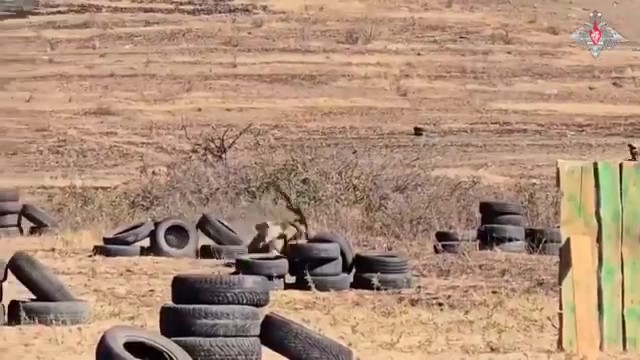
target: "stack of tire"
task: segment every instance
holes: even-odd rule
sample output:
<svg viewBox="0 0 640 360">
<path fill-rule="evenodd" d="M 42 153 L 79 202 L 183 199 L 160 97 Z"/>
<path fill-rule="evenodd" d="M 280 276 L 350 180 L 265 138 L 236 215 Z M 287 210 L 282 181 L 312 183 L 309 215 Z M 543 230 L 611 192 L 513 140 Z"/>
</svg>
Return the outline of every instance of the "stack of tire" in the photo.
<svg viewBox="0 0 640 360">
<path fill-rule="evenodd" d="M 201 246 L 199 250 L 199 257 L 205 259 L 212 259 L 223 260 L 227 264 L 234 264 L 237 257 L 247 255 L 248 251 L 247 247 L 242 239 L 232 227 L 224 220 L 205 213 L 199 219 L 196 224 L 196 228 L 209 239 L 213 241 L 213 245 L 206 244 Z"/>
<path fill-rule="evenodd" d="M 49 326 L 64 325 L 75 325 L 88 323 L 90 316 L 90 307 L 88 302 L 75 298 L 60 279 L 49 269 L 36 259 L 23 252 L 17 252 L 12 256 L 7 265 L 7 269 L 36 297 L 31 300 L 11 300 L 8 305 L 7 312 L 7 324 L 12 325 L 22 325 L 37 324 Z M 7 277 L 7 271 L 5 271 L 3 283 Z"/>
<path fill-rule="evenodd" d="M 150 255 L 162 257 L 183 258 L 196 258 L 198 240 L 196 228 L 186 220 L 176 217 L 168 217 L 158 222 L 144 221 L 126 225 L 115 229 L 103 237 L 103 245 L 96 245 L 93 249 L 93 254 L 108 257 L 131 257 L 145 255 Z M 146 239 L 150 239 L 149 248 L 136 245 Z"/>
<path fill-rule="evenodd" d="M 525 228 L 525 238 L 530 251 L 533 254 L 559 256 L 562 243 L 561 233 L 559 228 Z"/>
<path fill-rule="evenodd" d="M 186 351 L 194 360 L 215 359 L 262 359 L 262 349 L 260 337 L 262 314 L 261 308 L 267 306 L 270 300 L 269 285 L 263 276 L 239 275 L 184 274 L 175 276 L 171 284 L 172 304 L 162 305 L 160 312 L 160 333 L 174 342 Z"/>
<path fill-rule="evenodd" d="M 331 291 L 344 291 L 350 288 L 354 254 L 351 244 L 346 238 L 339 234 L 332 232 L 319 232 L 303 243 L 290 244 L 288 248 L 289 274 L 295 278 L 293 288 L 300 290 L 314 290 L 322 292 Z"/>
<path fill-rule="evenodd" d="M 365 252 L 356 254 L 354 259 L 355 271 L 352 286 L 355 289 L 372 290 L 396 290 L 412 288 L 412 278 L 409 266 L 408 258 L 404 255 L 392 252 Z"/>
<path fill-rule="evenodd" d="M 289 271 L 289 261 L 285 256 L 264 254 L 254 254 L 252 255 L 246 255 L 237 257 L 235 261 L 235 273 L 238 274 L 259 276 L 263 276 L 270 284 L 270 290 L 285 290 L 285 278 Z"/>
<path fill-rule="evenodd" d="M 524 216 L 524 208 L 519 204 L 491 201 L 484 201 L 479 203 L 479 209 L 481 216 L 481 224 L 478 230 L 478 237 L 480 250 L 498 250 L 505 252 L 523 253 L 527 251 L 527 246 L 525 240 L 525 232 L 526 220 Z"/>
</svg>

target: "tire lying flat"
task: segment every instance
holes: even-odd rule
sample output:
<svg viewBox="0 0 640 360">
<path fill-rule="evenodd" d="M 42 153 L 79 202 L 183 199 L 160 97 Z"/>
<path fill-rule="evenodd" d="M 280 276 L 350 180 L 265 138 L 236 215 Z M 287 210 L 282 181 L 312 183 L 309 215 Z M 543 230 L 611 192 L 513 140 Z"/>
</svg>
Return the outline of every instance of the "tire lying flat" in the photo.
<svg viewBox="0 0 640 360">
<path fill-rule="evenodd" d="M 259 337 L 262 316 L 261 311 L 255 307 L 227 305 L 218 306 L 212 305 L 187 305 L 165 304 L 160 308 L 160 333 L 164 336 L 171 338 L 180 337 L 198 337 L 202 338 L 219 337 Z"/>
<path fill-rule="evenodd" d="M 205 338 L 183 337 L 181 338 L 174 338 L 170 339 L 182 348 L 191 356 L 193 360 L 262 360 L 262 346 L 259 338 Z"/>
<path fill-rule="evenodd" d="M 7 309 L 7 323 L 10 325 L 27 325 L 36 324 L 49 326 L 74 325 L 85 324 L 89 322 L 90 316 L 90 304 L 85 301 L 69 301 L 49 302 L 18 300 L 11 300 Z"/>
</svg>

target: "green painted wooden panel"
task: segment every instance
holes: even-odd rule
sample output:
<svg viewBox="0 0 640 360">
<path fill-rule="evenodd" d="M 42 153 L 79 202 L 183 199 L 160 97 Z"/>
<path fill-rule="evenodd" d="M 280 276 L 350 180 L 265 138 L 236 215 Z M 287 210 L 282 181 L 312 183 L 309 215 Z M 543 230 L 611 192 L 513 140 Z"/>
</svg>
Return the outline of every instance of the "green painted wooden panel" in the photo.
<svg viewBox="0 0 640 360">
<path fill-rule="evenodd" d="M 622 247 L 623 269 L 624 297 L 623 312 L 626 337 L 625 349 L 636 352 L 640 350 L 640 164 L 636 162 L 622 162 L 621 167 L 622 222 Z"/>
<path fill-rule="evenodd" d="M 561 287 L 560 296 L 560 311 L 561 329 L 559 345 L 564 351 L 576 352 L 578 348 L 578 340 L 576 336 L 576 314 L 574 290 L 572 281 L 571 260 L 570 254 L 566 246 L 567 239 L 572 235 L 586 235 L 592 242 L 591 246 L 595 249 L 598 229 L 596 218 L 596 195 L 594 167 L 593 162 L 575 161 L 563 161 L 559 160 L 557 164 L 557 182 L 562 193 L 561 202 L 561 231 L 563 246 L 560 256 L 559 282 Z"/>
<path fill-rule="evenodd" d="M 604 351 L 622 351 L 624 341 L 623 337 L 622 302 L 622 256 L 621 252 L 622 232 L 622 214 L 620 180 L 620 167 L 619 162 L 596 162 L 596 172 L 598 203 L 597 215 L 600 223 L 599 232 L 599 242 L 601 258 L 599 271 L 600 299 L 601 344 Z"/>
</svg>

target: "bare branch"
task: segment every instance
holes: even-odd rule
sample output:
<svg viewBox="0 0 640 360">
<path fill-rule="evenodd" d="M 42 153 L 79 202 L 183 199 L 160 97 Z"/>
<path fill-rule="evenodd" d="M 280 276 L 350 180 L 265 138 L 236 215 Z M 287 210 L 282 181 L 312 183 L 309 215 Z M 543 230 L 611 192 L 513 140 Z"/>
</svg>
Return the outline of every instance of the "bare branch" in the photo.
<svg viewBox="0 0 640 360">
<path fill-rule="evenodd" d="M 309 229 L 308 222 L 306 217 L 300 206 L 296 206 L 293 201 L 291 197 L 285 192 L 279 184 L 275 184 L 274 189 L 278 194 L 282 196 L 285 201 L 286 208 L 293 213 L 297 217 L 292 224 L 298 231 L 302 233 L 305 238 L 308 237 Z M 295 222 L 295 221 L 299 222 L 305 229 L 301 229 Z"/>
</svg>

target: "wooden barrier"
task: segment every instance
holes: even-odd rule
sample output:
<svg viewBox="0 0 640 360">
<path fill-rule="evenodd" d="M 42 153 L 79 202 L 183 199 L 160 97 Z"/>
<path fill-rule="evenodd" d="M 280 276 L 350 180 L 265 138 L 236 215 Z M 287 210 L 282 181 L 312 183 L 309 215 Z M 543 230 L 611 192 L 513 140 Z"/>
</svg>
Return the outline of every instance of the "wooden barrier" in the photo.
<svg viewBox="0 0 640 360">
<path fill-rule="evenodd" d="M 559 282 L 561 287 L 560 296 L 560 326 L 559 347 L 566 351 L 589 357 L 595 357 L 599 351 L 616 352 L 623 351 L 640 352 L 640 162 L 613 162 L 557 161 L 557 183 L 562 193 L 561 204 L 561 231 L 563 242 L 560 256 Z"/>
</svg>

